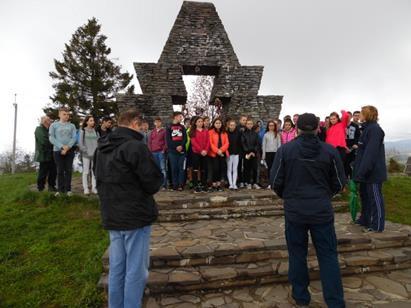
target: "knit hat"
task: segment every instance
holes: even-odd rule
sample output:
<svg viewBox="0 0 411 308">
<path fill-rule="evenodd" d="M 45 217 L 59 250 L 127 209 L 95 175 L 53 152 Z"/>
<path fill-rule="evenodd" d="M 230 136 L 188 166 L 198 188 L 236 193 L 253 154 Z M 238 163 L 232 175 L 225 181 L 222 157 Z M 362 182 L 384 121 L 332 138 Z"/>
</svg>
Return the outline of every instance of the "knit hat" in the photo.
<svg viewBox="0 0 411 308">
<path fill-rule="evenodd" d="M 300 115 L 297 121 L 297 128 L 303 131 L 312 131 L 317 129 L 319 124 L 319 122 L 317 118 L 314 114 L 310 113 L 305 113 L 301 115 Z"/>
</svg>

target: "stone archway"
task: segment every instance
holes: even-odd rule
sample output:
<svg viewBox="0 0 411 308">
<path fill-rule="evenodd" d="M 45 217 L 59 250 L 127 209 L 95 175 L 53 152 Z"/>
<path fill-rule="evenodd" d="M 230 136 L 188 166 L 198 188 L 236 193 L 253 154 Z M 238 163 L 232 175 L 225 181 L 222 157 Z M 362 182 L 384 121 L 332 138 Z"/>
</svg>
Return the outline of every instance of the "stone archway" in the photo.
<svg viewBox="0 0 411 308">
<path fill-rule="evenodd" d="M 139 109 L 146 118 L 150 119 L 159 116 L 165 120 L 170 118 L 173 110 L 173 105 L 186 103 L 187 94 L 182 75 L 211 75 L 215 76 L 210 102 L 214 102 L 218 98 L 222 103 L 222 114 L 234 117 L 243 114 L 266 121 L 278 117 L 280 112 L 283 96 L 272 95 L 260 96 L 258 92 L 263 72 L 263 66 L 242 66 L 239 61 L 213 3 L 185 2 L 182 6 L 170 33 L 161 55 L 157 63 L 133 63 L 143 94 L 133 95 L 118 95 L 117 100 L 120 111 L 132 107 Z"/>
</svg>

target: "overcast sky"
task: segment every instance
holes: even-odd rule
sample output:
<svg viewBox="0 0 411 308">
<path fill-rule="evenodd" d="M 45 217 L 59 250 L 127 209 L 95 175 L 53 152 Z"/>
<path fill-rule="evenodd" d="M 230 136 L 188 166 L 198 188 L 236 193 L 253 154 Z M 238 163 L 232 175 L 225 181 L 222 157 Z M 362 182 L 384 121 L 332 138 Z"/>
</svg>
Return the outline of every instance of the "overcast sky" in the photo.
<svg viewBox="0 0 411 308">
<path fill-rule="evenodd" d="M 260 94 L 284 95 L 282 115 L 311 111 L 323 117 L 332 111 L 339 111 L 343 108 L 354 110 L 365 104 L 375 104 L 380 110 L 380 122 L 386 132 L 387 140 L 411 138 L 411 71 L 411 0 L 313 0 L 307 1 L 277 0 L 213 0 L 237 55 L 242 65 L 265 65 Z M 48 74 L 53 68 L 53 58 L 61 59 L 62 51 L 76 29 L 94 15 L 102 24 L 102 31 L 108 38 L 107 43 L 112 49 L 112 56 L 126 70 L 134 74 L 134 83 L 137 84 L 132 62 L 157 62 L 160 54 L 182 3 L 178 0 L 120 0 L 114 1 L 92 0 L 46 0 L 38 1 L 0 0 L 0 100 L 1 110 L 0 133 L 0 152 L 11 148 L 12 142 L 14 93 L 18 93 L 18 146 L 34 152 L 34 130 L 42 113 L 41 108 L 49 102 L 49 97 L 52 93 L 52 83 Z"/>
</svg>

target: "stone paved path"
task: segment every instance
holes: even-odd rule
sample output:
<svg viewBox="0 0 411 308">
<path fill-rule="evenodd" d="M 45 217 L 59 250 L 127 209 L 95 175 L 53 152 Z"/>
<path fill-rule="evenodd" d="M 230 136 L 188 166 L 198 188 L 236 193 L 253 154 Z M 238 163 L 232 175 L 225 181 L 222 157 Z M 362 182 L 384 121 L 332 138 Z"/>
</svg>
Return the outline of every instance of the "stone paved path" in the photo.
<svg viewBox="0 0 411 308">
<path fill-rule="evenodd" d="M 294 303 L 292 299 L 289 284 L 284 283 L 282 284 L 276 284 L 266 285 L 259 287 L 247 287 L 227 290 L 216 292 L 203 293 L 195 292 L 178 295 L 145 296 L 144 308 L 166 307 L 171 308 L 214 307 L 237 308 L 279 307 L 283 308 L 290 307 L 294 307 Z M 358 308 L 365 307 L 394 308 L 411 307 L 411 270 L 405 270 L 384 274 L 380 273 L 374 274 L 359 275 L 352 277 L 344 277 L 343 282 L 346 302 L 348 307 Z M 310 290 L 312 297 L 311 307 L 327 307 L 322 297 L 322 289 L 320 281 L 312 281 L 310 285 Z"/>
</svg>

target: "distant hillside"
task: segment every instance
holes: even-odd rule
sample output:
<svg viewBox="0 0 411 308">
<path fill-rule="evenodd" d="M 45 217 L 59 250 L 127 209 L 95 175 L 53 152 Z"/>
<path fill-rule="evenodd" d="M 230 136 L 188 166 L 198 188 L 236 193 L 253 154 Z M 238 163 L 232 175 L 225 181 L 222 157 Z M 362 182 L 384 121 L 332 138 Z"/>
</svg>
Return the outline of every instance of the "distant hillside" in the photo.
<svg viewBox="0 0 411 308">
<path fill-rule="evenodd" d="M 405 162 L 410 155 L 411 157 L 411 139 L 404 139 L 406 140 L 392 141 L 385 142 L 386 152 L 386 156 L 389 157 L 393 157 L 400 162 L 405 163 Z"/>
</svg>

